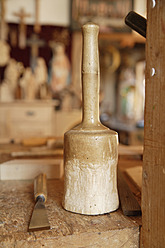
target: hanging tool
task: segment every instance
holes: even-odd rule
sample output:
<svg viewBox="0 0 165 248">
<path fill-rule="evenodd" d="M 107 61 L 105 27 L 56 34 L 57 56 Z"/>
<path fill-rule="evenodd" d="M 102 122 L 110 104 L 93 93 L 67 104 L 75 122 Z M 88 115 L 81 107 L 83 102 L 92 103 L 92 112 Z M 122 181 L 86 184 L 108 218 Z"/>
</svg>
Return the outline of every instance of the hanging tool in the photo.
<svg viewBox="0 0 165 248">
<path fill-rule="evenodd" d="M 141 35 L 146 38 L 146 32 L 147 24 L 147 20 L 142 16 L 133 11 L 132 12 L 131 10 L 125 18 L 125 23 L 131 28 L 137 32 Z"/>
</svg>

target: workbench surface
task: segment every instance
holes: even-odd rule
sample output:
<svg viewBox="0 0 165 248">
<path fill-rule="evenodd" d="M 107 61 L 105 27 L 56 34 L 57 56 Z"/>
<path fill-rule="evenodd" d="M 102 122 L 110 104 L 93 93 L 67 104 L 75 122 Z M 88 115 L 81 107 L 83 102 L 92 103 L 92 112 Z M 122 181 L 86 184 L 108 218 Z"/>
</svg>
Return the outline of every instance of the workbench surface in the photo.
<svg viewBox="0 0 165 248">
<path fill-rule="evenodd" d="M 0 207 L 1 211 L 0 216 L 0 247 L 43 247 L 68 247 L 66 248 L 75 247 L 116 247 L 114 248 L 123 247 L 130 247 L 134 248 L 139 247 L 139 224 L 134 220 L 128 217 L 124 216 L 120 209 L 112 213 L 98 216 L 90 216 L 77 214 L 66 211 L 62 208 L 63 180 L 57 180 L 48 180 L 47 184 L 48 190 L 48 199 L 46 205 L 47 213 L 51 228 L 50 230 L 46 230 L 34 232 L 28 232 L 28 227 L 34 206 L 33 191 L 33 180 L 23 181 L 0 181 L 1 194 L 0 195 Z"/>
<path fill-rule="evenodd" d="M 32 247 L 36 248 L 43 247 L 47 247 L 51 248 L 56 247 L 66 248 L 77 247 L 88 247 L 119 248 L 117 247 L 134 248 L 139 247 L 139 231 L 141 223 L 141 217 L 125 217 L 120 209 L 112 213 L 98 216 L 90 216 L 77 214 L 66 211 L 62 207 L 63 185 L 63 180 L 49 180 L 47 181 L 48 193 L 48 199 L 46 203 L 46 208 L 51 228 L 50 230 L 46 230 L 34 232 L 28 232 L 28 227 L 35 203 L 34 204 L 33 191 L 33 180 L 10 181 L 0 180 L 0 248 L 21 247 L 21 248 Z M 136 154 L 142 154 L 141 148 L 131 147 L 119 146 L 119 167 L 123 172 L 125 168 L 127 168 L 138 165 L 143 161 L 135 159 Z M 31 151 L 31 147 L 25 147 L 21 145 L 11 144 L 0 144 L 0 163 L 16 158 L 11 156 L 11 153 L 19 151 Z M 139 193 L 135 187 L 131 183 L 130 185 L 132 190 L 139 200 L 140 203 Z M 41 146 L 40 154 L 40 158 L 42 157 L 43 149 Z M 60 157 L 57 153 L 53 158 L 62 157 L 60 152 Z"/>
</svg>

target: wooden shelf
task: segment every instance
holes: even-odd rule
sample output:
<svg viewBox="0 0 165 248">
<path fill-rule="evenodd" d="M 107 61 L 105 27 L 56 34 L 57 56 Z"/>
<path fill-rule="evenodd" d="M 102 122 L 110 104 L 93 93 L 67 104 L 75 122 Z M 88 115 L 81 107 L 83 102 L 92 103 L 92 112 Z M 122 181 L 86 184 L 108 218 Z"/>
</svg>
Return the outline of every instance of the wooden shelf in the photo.
<svg viewBox="0 0 165 248">
<path fill-rule="evenodd" d="M 81 121 L 81 110 L 64 111 L 64 110 L 59 111 L 55 110 L 56 106 L 58 105 L 58 101 L 51 100 L 45 101 L 38 100 L 34 101 L 25 101 L 17 100 L 19 101 L 7 102 L 1 102 L 0 107 L 0 138 L 4 139 L 6 138 L 8 139 L 34 137 L 60 136 L 63 136 L 64 132 L 65 132 L 69 129 Z"/>
<path fill-rule="evenodd" d="M 138 43 L 145 44 L 146 39 L 137 33 L 133 32 L 131 33 L 100 33 L 99 38 L 102 39 L 112 41 L 120 42 L 120 44 L 122 47 L 131 46 L 131 47 L 135 45 L 135 43 Z"/>
</svg>

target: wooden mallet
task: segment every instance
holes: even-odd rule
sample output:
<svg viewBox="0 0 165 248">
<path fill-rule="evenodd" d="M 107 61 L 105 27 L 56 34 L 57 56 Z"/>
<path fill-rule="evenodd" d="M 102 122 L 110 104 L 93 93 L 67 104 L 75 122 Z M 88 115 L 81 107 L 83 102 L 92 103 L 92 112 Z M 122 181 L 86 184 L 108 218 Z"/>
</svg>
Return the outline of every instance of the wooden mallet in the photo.
<svg viewBox="0 0 165 248">
<path fill-rule="evenodd" d="M 83 109 L 82 122 L 71 130 L 65 133 L 64 138 L 64 155 L 65 177 L 65 182 L 63 203 L 63 207 L 67 210 L 77 213 L 91 215 L 95 215 L 107 213 L 116 210 L 119 204 L 117 188 L 117 172 L 118 150 L 118 134 L 101 124 L 99 118 L 99 90 L 100 78 L 99 63 L 98 40 L 99 26 L 93 23 L 87 23 L 82 27 L 83 37 L 82 68 L 82 91 Z"/>
</svg>

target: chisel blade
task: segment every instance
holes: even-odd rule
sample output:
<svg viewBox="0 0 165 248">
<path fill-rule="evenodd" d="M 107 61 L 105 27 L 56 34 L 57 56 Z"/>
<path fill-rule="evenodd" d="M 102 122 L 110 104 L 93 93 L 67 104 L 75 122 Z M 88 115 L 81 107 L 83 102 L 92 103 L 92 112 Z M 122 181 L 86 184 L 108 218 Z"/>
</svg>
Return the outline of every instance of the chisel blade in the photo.
<svg viewBox="0 0 165 248">
<path fill-rule="evenodd" d="M 43 200 L 41 199 L 43 198 L 39 198 L 36 203 L 34 208 L 30 223 L 28 231 L 30 232 L 32 231 L 45 230 L 50 229 L 50 227 L 46 211 L 45 205 Z"/>
</svg>

